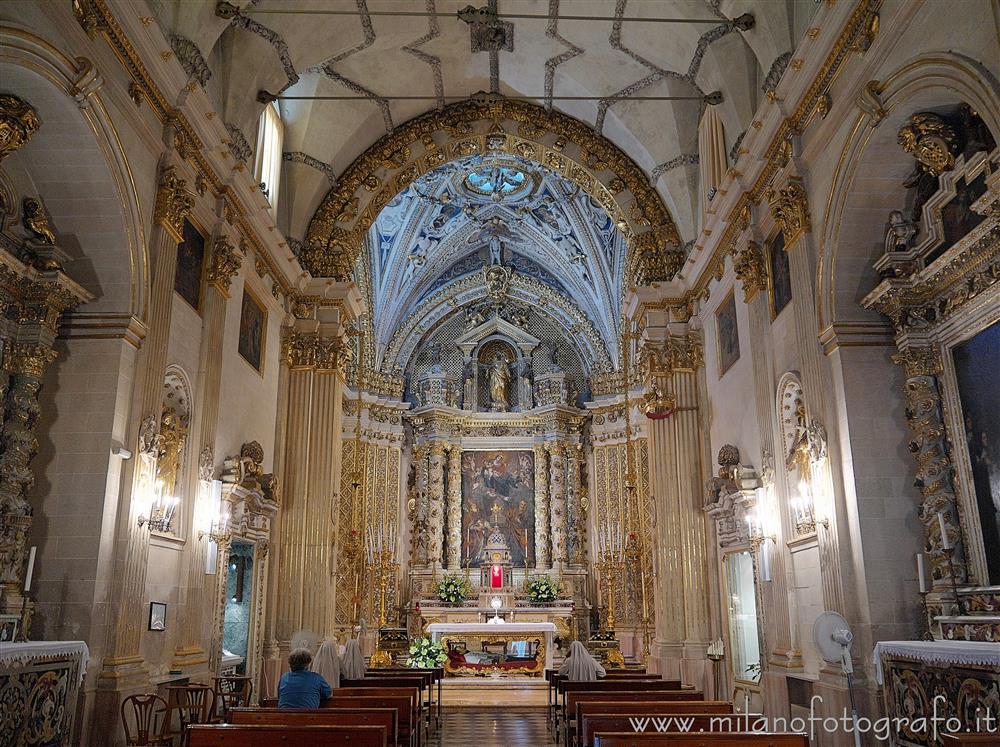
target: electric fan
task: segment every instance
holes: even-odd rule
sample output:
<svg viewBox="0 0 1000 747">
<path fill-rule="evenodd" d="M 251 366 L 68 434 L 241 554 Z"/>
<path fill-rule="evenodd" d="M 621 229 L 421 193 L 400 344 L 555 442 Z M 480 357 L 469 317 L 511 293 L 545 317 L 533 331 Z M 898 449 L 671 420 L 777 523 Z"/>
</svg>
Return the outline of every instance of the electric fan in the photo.
<svg viewBox="0 0 1000 747">
<path fill-rule="evenodd" d="M 861 740 L 858 728 L 857 710 L 853 690 L 853 667 L 851 655 L 851 647 L 853 640 L 853 635 L 849 624 L 843 616 L 834 611 L 824 611 L 814 620 L 813 635 L 814 642 L 822 657 L 829 663 L 839 663 L 847 679 L 851 708 L 854 739 L 856 747 L 861 747 Z"/>
</svg>

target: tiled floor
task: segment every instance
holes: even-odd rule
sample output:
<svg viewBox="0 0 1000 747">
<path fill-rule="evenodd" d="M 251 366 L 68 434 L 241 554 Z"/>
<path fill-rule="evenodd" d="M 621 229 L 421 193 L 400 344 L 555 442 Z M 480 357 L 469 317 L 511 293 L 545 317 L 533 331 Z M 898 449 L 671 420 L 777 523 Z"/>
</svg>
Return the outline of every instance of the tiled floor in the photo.
<svg viewBox="0 0 1000 747">
<path fill-rule="evenodd" d="M 443 711 L 439 740 L 431 744 L 441 747 L 547 747 L 546 740 L 552 741 L 546 727 L 546 708 L 459 708 L 446 706 Z"/>
</svg>

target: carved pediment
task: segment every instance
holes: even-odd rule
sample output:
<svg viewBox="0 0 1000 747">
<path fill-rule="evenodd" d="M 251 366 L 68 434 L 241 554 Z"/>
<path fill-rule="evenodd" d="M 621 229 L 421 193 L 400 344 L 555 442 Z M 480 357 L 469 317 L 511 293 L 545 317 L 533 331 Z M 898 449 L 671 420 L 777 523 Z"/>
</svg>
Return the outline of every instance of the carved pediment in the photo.
<svg viewBox="0 0 1000 747">
<path fill-rule="evenodd" d="M 476 346 L 483 340 L 493 335 L 500 335 L 512 341 L 525 355 L 529 355 L 542 341 L 511 323 L 497 316 L 495 316 L 461 335 L 454 343 L 464 352 L 467 358 Z"/>
</svg>

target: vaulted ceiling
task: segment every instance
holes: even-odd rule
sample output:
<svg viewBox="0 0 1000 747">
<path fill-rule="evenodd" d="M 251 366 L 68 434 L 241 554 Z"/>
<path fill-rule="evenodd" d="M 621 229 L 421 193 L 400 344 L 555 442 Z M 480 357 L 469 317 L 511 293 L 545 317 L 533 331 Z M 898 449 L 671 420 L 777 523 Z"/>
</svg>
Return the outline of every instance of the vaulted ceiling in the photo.
<svg viewBox="0 0 1000 747">
<path fill-rule="evenodd" d="M 719 90 L 727 147 L 732 147 L 750 122 L 769 72 L 784 64 L 815 8 L 815 0 L 484 0 L 487 8 L 502 14 L 532 14 L 537 17 L 503 19 L 498 51 L 472 51 L 491 41 L 456 15 L 469 0 L 245 0 L 233 3 L 212 0 L 150 0 L 180 62 L 204 86 L 237 141 L 242 135 L 252 146 L 260 109 L 259 92 L 283 96 L 352 96 L 352 100 L 282 99 L 280 105 L 285 127 L 285 174 L 280 225 L 291 239 L 301 239 L 318 204 L 342 171 L 372 144 L 401 123 L 451 100 L 486 90 L 551 106 L 588 124 L 626 152 L 649 175 L 686 242 L 698 231 L 697 126 L 705 95 Z M 378 15 L 388 11 L 443 13 L 447 16 Z M 685 101 L 637 100 L 653 96 L 683 96 Z M 653 20 L 673 17 L 696 22 L 662 23 Z M 608 20 L 574 20 L 573 15 L 601 16 Z M 349 14 L 288 13 L 333 10 Z M 398 96 L 425 96 L 420 100 L 399 100 Z"/>
</svg>

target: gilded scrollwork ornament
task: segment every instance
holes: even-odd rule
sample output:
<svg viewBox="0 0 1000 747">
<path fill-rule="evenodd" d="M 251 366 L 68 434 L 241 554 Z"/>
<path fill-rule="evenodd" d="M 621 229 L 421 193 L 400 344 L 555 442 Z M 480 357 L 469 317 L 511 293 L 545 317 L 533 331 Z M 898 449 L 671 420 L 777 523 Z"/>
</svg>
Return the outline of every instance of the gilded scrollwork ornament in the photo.
<svg viewBox="0 0 1000 747">
<path fill-rule="evenodd" d="M 50 215 L 40 200 L 35 198 L 25 197 L 22 203 L 22 219 L 24 227 L 31 232 L 39 242 L 49 245 L 55 245 L 56 237 L 52 227 Z"/>
<path fill-rule="evenodd" d="M 242 262 L 241 256 L 225 236 L 219 235 L 213 242 L 210 259 L 207 271 L 207 282 L 218 289 L 228 299 L 232 279 L 239 270 Z"/>
<path fill-rule="evenodd" d="M 954 128 L 939 115 L 927 112 L 912 115 L 898 133 L 897 141 L 904 151 L 911 154 L 918 162 L 919 168 L 935 177 L 951 169 L 954 165 L 959 146 L 959 138 Z"/>
<path fill-rule="evenodd" d="M 42 124 L 35 109 L 26 101 L 11 94 L 0 94 L 0 161 L 27 144 Z"/>
</svg>

